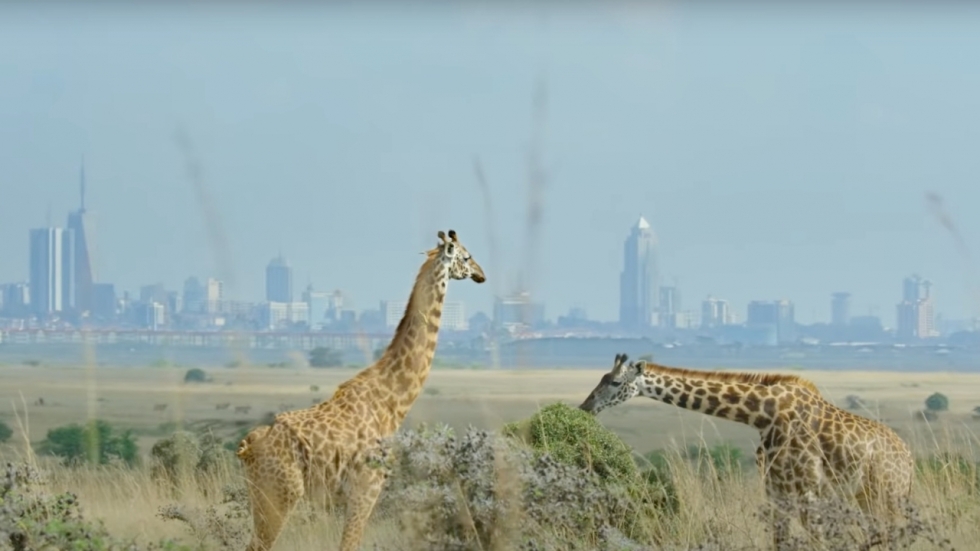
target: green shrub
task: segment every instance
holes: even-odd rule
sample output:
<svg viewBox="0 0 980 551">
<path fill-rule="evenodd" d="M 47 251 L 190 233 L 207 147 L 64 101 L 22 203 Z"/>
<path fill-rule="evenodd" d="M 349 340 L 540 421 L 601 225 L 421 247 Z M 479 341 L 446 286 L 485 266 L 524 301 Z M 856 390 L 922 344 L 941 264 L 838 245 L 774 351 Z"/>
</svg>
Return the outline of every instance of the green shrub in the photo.
<svg viewBox="0 0 980 551">
<path fill-rule="evenodd" d="M 130 430 L 117 434 L 109 423 L 101 420 L 94 420 L 84 424 L 72 424 L 49 430 L 46 438 L 39 447 L 41 452 L 63 458 L 66 464 L 90 463 L 107 464 L 112 458 L 116 458 L 131 466 L 138 462 L 138 446 Z"/>
<path fill-rule="evenodd" d="M 13 435 L 13 430 L 9 425 L 2 421 L 0 421 L 0 443 L 7 442 Z"/>
<path fill-rule="evenodd" d="M 601 425 L 594 415 L 563 403 L 555 403 L 544 407 L 527 420 L 506 425 L 502 429 L 503 435 L 518 438 L 538 453 L 547 453 L 560 462 L 591 470 L 604 479 L 631 479 L 639 476 L 639 470 L 632 456 L 632 449 L 614 433 Z"/>
<path fill-rule="evenodd" d="M 184 378 L 184 382 L 188 383 L 209 382 L 211 380 L 207 373 L 201 369 L 197 368 L 193 368 L 188 370 L 185 374 Z"/>
<path fill-rule="evenodd" d="M 927 409 L 934 412 L 947 411 L 949 407 L 949 399 L 944 395 L 938 392 L 931 395 L 926 399 L 925 404 Z"/>
</svg>

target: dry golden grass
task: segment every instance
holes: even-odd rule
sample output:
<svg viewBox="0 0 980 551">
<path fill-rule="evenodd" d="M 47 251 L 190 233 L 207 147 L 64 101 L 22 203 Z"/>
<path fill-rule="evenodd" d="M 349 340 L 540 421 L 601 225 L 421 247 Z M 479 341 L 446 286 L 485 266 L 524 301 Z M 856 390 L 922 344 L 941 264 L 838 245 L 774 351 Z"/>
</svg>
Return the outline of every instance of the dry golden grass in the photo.
<svg viewBox="0 0 980 551">
<path fill-rule="evenodd" d="M 355 372 L 349 369 L 273 368 L 210 368 L 213 383 L 184 384 L 184 368 L 81 368 L 5 367 L 0 395 L 0 418 L 15 427 L 14 408 L 29 428 L 29 440 L 37 444 L 50 428 L 95 417 L 137 432 L 143 453 L 177 424 L 214 420 L 234 431 L 233 424 L 254 425 L 266 413 L 287 405 L 298 409 L 330 395 L 336 386 Z M 952 450 L 976 460 L 980 420 L 972 419 L 971 410 L 980 404 L 980 375 L 911 373 L 807 371 L 800 373 L 813 380 L 829 399 L 843 405 L 845 395 L 858 394 L 870 407 L 861 414 L 882 419 L 908 440 L 919 457 Z M 540 406 L 556 401 L 579 404 L 598 380 L 604 370 L 530 370 L 526 371 L 435 370 L 406 423 L 443 422 L 460 429 L 470 425 L 492 429 L 529 416 Z M 125 537 L 188 537 L 184 525 L 157 517 L 158 509 L 175 501 L 150 480 L 148 469 L 115 467 L 66 469 L 43 457 L 53 488 L 75 491 L 89 516 L 103 519 L 112 532 Z M 734 478 L 706 479 L 678 456 L 672 465 L 682 510 L 668 528 L 670 542 L 683 549 L 702 540 L 707 532 L 722 534 L 743 546 L 761 545 L 765 538 L 762 524 L 748 513 L 760 510 L 765 500 L 757 473 L 751 469 Z M 624 406 L 603 413 L 599 419 L 641 453 L 656 449 L 685 449 L 689 444 L 730 442 L 751 458 L 759 437 L 753 429 L 638 398 Z M 951 470 L 918 477 L 914 496 L 927 515 L 941 520 L 956 549 L 975 549 L 980 538 L 980 498 L 962 475 Z M 339 539 L 340 523 L 336 518 L 312 523 L 293 519 L 277 549 L 320 549 Z M 950 410 L 932 424 L 913 418 L 929 394 L 939 391 L 950 397 Z M 399 536 L 392 519 L 374 518 L 365 543 L 389 541 Z M 5 460 L 21 458 L 27 449 L 23 433 L 18 432 L 0 451 Z M 181 496 L 180 504 L 203 507 L 214 501 L 200 487 Z M 228 483 L 240 483 L 239 473 L 232 469 L 214 480 L 209 495 Z M 235 406 L 252 406 L 249 414 L 235 413 Z M 155 411 L 156 404 L 168 404 L 164 411 Z M 227 409 L 215 409 L 221 403 L 231 403 Z M 44 405 L 33 405 L 43 396 Z"/>
</svg>

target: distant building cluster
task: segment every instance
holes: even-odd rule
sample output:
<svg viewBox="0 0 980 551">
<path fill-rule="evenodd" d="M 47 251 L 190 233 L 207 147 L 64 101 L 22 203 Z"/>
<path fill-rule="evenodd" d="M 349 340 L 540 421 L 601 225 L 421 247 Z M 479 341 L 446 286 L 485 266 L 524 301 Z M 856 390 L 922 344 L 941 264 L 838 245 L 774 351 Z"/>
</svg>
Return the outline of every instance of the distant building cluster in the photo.
<svg viewBox="0 0 980 551">
<path fill-rule="evenodd" d="M 92 223 L 86 205 L 85 167 L 80 170 L 81 206 L 69 214 L 66 225 L 29 229 L 28 280 L 0 285 L 0 330 L 68 330 L 81 327 L 157 331 L 210 332 L 227 330 L 262 333 L 391 334 L 408 308 L 405 297 L 380 301 L 378 307 L 355 312 L 348 296 L 340 290 L 322 291 L 309 284 L 297 296 L 292 265 L 280 251 L 265 267 L 265 301 L 253 302 L 229 299 L 221 279 L 188 277 L 179 291 L 167 289 L 162 283 L 144 284 L 135 296 L 97 278 L 91 257 Z M 803 342 L 918 342 L 955 331 L 977 331 L 978 323 L 943 320 L 934 311 L 931 283 L 916 274 L 905 279 L 893 329 L 888 329 L 876 315 L 852 315 L 850 292 L 833 292 L 830 297 L 830 322 L 803 326 L 796 321 L 794 303 L 786 299 L 749 301 L 742 322 L 727 300 L 709 295 L 700 302 L 700 308 L 684 308 L 680 286 L 663 282 L 656 234 L 647 218 L 640 216 L 630 229 L 623 244 L 623 265 L 619 280 L 619 320 L 607 323 L 590 319 L 585 310 L 576 306 L 553 321 L 546 318 L 544 305 L 522 289 L 495 298 L 491 316 L 479 312 L 469 317 L 463 302 L 447 301 L 443 307 L 442 328 L 451 334 L 485 340 L 550 336 L 635 336 L 703 342 L 778 345 Z"/>
</svg>

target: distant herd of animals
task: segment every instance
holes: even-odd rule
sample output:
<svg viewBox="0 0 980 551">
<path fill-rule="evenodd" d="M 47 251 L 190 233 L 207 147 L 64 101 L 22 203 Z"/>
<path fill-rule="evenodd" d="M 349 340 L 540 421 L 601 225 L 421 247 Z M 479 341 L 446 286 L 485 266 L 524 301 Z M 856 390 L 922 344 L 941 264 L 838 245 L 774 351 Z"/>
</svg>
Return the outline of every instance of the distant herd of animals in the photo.
<svg viewBox="0 0 980 551">
<path fill-rule="evenodd" d="M 245 471 L 254 530 L 246 551 L 270 551 L 297 502 L 306 495 L 325 491 L 334 503 L 346 505 L 340 550 L 357 550 L 369 519 L 390 471 L 375 466 L 387 457 L 386 439 L 398 430 L 426 382 L 434 356 L 446 290 L 450 280 L 486 281 L 484 272 L 453 230 L 437 232 L 438 244 L 428 252 L 416 276 L 406 310 L 387 349 L 377 361 L 338 386 L 333 396 L 308 408 L 278 412 L 271 424 L 255 427 L 239 443 L 236 454 Z M 630 361 L 625 354 L 617 354 L 612 367 L 578 407 L 594 415 L 639 396 L 751 426 L 761 433 L 756 457 L 769 499 L 776 503 L 808 504 L 825 499 L 854 500 L 864 512 L 891 521 L 898 521 L 911 492 L 914 464 L 908 445 L 887 425 L 840 409 L 826 400 L 812 382 L 794 375 L 701 371 L 664 366 L 648 361 Z M 777 549 L 788 540 L 788 523 L 774 523 L 773 543 Z M 808 517 L 805 506 L 797 515 L 803 527 L 815 535 L 815 519 Z M 234 406 L 235 413 L 248 413 L 249 406 Z M 230 403 L 217 404 L 217 410 L 229 409 Z"/>
</svg>

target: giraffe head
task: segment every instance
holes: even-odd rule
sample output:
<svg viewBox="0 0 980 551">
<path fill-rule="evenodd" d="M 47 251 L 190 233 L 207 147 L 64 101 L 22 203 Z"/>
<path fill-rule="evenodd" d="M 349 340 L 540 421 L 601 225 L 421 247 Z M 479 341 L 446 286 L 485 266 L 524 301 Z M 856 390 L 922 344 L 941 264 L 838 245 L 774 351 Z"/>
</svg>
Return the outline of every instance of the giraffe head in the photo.
<svg viewBox="0 0 980 551">
<path fill-rule="evenodd" d="M 636 380 L 643 371 L 645 362 L 628 362 L 627 354 L 616 354 L 613 369 L 602 377 L 599 383 L 579 407 L 580 409 L 593 414 L 597 414 L 602 410 L 622 403 L 634 397 L 640 392 Z"/>
<path fill-rule="evenodd" d="M 440 262 L 445 267 L 450 278 L 460 280 L 469 278 L 478 283 L 483 283 L 486 279 L 482 268 L 472 257 L 466 248 L 459 241 L 455 230 L 449 230 L 448 235 L 441 230 L 437 234 L 440 240 L 435 251 Z"/>
</svg>

